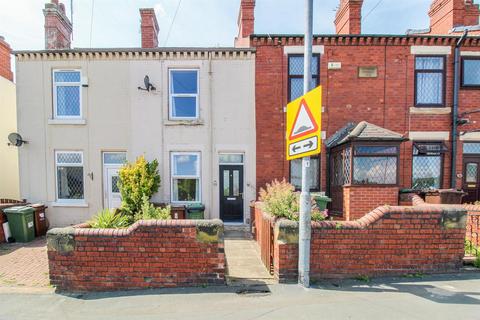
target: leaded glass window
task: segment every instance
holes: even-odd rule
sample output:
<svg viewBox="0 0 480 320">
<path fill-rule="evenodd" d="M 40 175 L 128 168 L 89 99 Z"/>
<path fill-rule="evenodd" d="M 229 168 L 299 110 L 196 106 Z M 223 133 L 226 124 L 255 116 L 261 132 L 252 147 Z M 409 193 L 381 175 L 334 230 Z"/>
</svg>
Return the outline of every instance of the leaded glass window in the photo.
<svg viewBox="0 0 480 320">
<path fill-rule="evenodd" d="M 61 151 L 57 151 L 55 155 L 56 173 L 57 201 L 80 201 L 84 199 L 84 179 L 83 156 L 83 152 Z"/>
<path fill-rule="evenodd" d="M 394 146 L 354 146 L 353 171 L 353 184 L 371 184 L 390 185 L 397 184 L 398 158 L 398 147 Z"/>
<path fill-rule="evenodd" d="M 303 55 L 291 55 L 288 59 L 288 77 L 289 85 L 288 100 L 292 101 L 296 99 L 304 94 L 303 86 L 304 82 L 303 78 L 304 68 L 304 59 Z M 312 73 L 312 79 L 310 85 L 311 88 L 316 88 L 319 84 L 319 56 L 314 54 L 312 61 L 311 67 Z"/>
<path fill-rule="evenodd" d="M 320 157 L 311 157 L 310 162 L 308 181 L 311 191 L 320 191 Z M 290 162 L 290 183 L 295 186 L 296 189 L 299 190 L 301 189 L 302 161 L 302 159 L 296 159 L 291 161 Z"/>
<path fill-rule="evenodd" d="M 466 154 L 480 154 L 480 143 L 476 142 L 471 142 L 473 143 L 463 143 L 463 153 Z"/>
<path fill-rule="evenodd" d="M 467 57 L 462 58 L 462 76 L 461 80 L 462 86 L 467 87 L 480 87 L 480 59 L 476 57 L 477 58 Z"/>
<path fill-rule="evenodd" d="M 414 143 L 413 148 L 412 171 L 412 189 L 437 189 L 441 187 L 442 175 L 442 155 L 446 150 L 445 146 L 441 143 Z"/>
<path fill-rule="evenodd" d="M 81 72 L 78 70 L 53 70 L 53 92 L 54 114 L 54 118 L 66 119 L 79 118 L 82 116 L 81 109 Z"/>
<path fill-rule="evenodd" d="M 445 58 L 437 56 L 417 56 L 415 60 L 415 106 L 444 106 L 444 89 L 445 67 Z"/>
</svg>

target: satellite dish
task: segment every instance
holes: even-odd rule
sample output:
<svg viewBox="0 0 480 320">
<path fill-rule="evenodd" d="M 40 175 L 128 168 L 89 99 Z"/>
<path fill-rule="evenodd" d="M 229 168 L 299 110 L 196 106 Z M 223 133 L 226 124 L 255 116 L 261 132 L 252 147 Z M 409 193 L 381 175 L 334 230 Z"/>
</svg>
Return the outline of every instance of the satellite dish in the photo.
<svg viewBox="0 0 480 320">
<path fill-rule="evenodd" d="M 23 140 L 20 134 L 16 133 L 10 133 L 8 136 L 9 143 L 7 144 L 10 146 L 14 146 L 19 147 L 23 145 L 21 144 L 28 143 L 27 141 Z"/>
<path fill-rule="evenodd" d="M 139 87 L 138 86 L 138 90 L 151 91 L 157 90 L 156 89 L 150 82 L 149 76 L 147 74 L 144 78 L 144 82 L 145 88 Z"/>
</svg>

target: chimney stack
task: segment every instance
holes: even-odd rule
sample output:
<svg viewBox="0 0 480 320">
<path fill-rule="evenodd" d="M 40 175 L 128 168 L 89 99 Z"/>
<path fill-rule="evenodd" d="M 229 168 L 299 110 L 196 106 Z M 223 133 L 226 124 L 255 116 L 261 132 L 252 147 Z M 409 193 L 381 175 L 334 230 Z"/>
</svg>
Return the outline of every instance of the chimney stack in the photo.
<svg viewBox="0 0 480 320">
<path fill-rule="evenodd" d="M 338 34 L 361 34 L 361 13 L 363 2 L 363 0 L 340 0 L 340 4 L 336 14 L 335 22 L 336 32 Z"/>
<path fill-rule="evenodd" d="M 11 81 L 13 81 L 13 74 L 11 68 L 11 48 L 7 42 L 5 42 L 4 37 L 0 36 L 0 77 L 6 78 L 7 79 Z"/>
<path fill-rule="evenodd" d="M 158 47 L 158 38 L 159 28 L 154 9 L 152 8 L 140 8 L 141 22 L 141 48 L 154 48 Z"/>
<path fill-rule="evenodd" d="M 59 2 L 58 0 L 51 0 L 51 3 L 46 3 L 43 11 L 45 18 L 45 49 L 70 49 L 71 45 L 72 26 L 71 22 L 66 15 L 65 8 L 64 4 Z"/>
<path fill-rule="evenodd" d="M 479 25 L 479 18 L 480 14 L 479 9 L 479 5 L 474 4 L 473 0 L 433 0 L 429 10 L 430 22 L 430 34 L 449 34 L 454 27 Z"/>
<path fill-rule="evenodd" d="M 255 4 L 255 0 L 241 0 L 239 14 L 237 24 L 238 22 L 238 35 L 235 39 L 235 47 L 250 47 L 250 35 L 254 33 L 254 25 L 255 19 L 254 14 Z"/>
</svg>

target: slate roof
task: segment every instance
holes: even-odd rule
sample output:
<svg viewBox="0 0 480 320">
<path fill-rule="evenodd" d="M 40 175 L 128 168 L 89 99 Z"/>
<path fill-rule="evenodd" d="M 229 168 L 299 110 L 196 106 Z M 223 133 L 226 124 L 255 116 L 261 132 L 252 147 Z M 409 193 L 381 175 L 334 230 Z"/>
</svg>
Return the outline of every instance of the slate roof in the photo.
<svg viewBox="0 0 480 320">
<path fill-rule="evenodd" d="M 401 134 L 395 132 L 364 121 L 357 124 L 355 123 L 349 123 L 344 127 L 338 131 L 333 135 L 326 141 L 326 147 L 331 148 L 347 142 L 354 141 L 404 141 L 408 140 Z"/>
</svg>

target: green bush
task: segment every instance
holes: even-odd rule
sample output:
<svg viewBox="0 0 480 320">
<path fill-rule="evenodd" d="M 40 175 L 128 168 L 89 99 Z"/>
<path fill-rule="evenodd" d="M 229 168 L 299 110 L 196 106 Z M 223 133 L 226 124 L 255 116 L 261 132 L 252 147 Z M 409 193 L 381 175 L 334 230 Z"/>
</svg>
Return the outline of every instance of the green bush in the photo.
<svg viewBox="0 0 480 320">
<path fill-rule="evenodd" d="M 130 218 L 132 222 L 135 215 L 141 211 L 144 196 L 150 199 L 153 194 L 158 191 L 160 184 L 160 177 L 158 171 L 158 161 L 147 162 L 143 156 L 137 158 L 136 163 L 128 163 L 119 170 L 119 187 L 122 199 L 122 209 Z"/>
<path fill-rule="evenodd" d="M 120 212 L 116 212 L 112 210 L 108 209 L 103 209 L 105 210 L 101 211 L 87 223 L 93 228 L 102 228 L 100 229 L 109 228 L 117 229 L 120 228 L 125 228 L 130 225 L 129 218 Z"/>
<path fill-rule="evenodd" d="M 135 221 L 142 220 L 167 220 L 171 219 L 171 207 L 169 206 L 162 208 L 155 208 L 153 204 L 150 203 L 148 197 L 144 196 L 142 200 L 141 211 L 135 215 Z"/>
<path fill-rule="evenodd" d="M 300 194 L 295 192 L 295 187 L 284 179 L 281 181 L 275 180 L 271 183 L 266 185 L 266 189 L 261 188 L 259 200 L 263 202 L 263 210 L 275 217 L 284 218 L 295 221 L 299 221 L 299 212 Z M 323 221 L 326 217 L 325 213 L 320 211 L 316 206 L 316 202 L 312 198 L 312 208 L 311 215 L 312 221 Z"/>
</svg>

